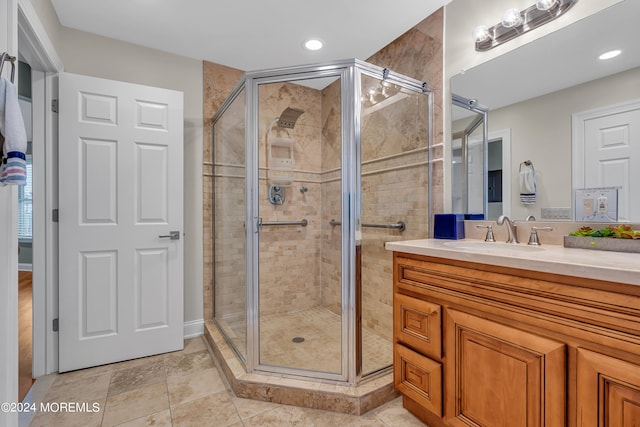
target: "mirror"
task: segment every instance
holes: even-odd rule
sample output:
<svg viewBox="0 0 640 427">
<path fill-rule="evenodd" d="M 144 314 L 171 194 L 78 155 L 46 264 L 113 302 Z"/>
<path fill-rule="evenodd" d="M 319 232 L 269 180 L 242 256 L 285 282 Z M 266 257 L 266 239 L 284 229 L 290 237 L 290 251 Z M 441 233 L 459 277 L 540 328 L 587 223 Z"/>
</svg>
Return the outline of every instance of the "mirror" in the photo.
<svg viewBox="0 0 640 427">
<path fill-rule="evenodd" d="M 589 216 L 581 216 L 581 209 L 574 209 L 574 190 L 583 188 L 618 187 L 618 221 L 640 222 L 640 168 L 631 164 L 640 162 L 640 95 L 640 28 L 635 21 L 640 14 L 640 1 L 626 0 L 453 77 L 451 81 L 451 93 L 479 102 L 488 108 L 488 136 L 489 142 L 501 135 L 511 142 L 509 149 L 503 151 L 504 167 L 502 171 L 503 212 L 519 220 L 533 214 L 538 220 L 587 220 Z M 526 161 L 535 167 L 536 186 L 535 203 L 522 203 L 520 173 Z M 598 60 L 599 54 L 619 48 L 621 55 L 606 61 Z M 463 111 L 452 111 L 452 129 L 457 129 L 456 121 L 470 119 Z M 622 116 L 623 123 L 604 123 L 611 115 Z M 489 219 L 492 214 L 485 212 Z"/>
</svg>

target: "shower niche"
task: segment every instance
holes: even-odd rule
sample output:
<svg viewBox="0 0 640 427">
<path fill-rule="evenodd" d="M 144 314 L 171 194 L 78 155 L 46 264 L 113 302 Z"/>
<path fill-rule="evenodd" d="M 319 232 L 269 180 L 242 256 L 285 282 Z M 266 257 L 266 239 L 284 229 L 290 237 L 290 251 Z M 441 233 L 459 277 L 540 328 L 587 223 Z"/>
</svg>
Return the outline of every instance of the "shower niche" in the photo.
<svg viewBox="0 0 640 427">
<path fill-rule="evenodd" d="M 347 60 L 332 63 L 248 72 L 213 118 L 214 212 L 213 324 L 248 373 L 352 385 L 389 373 L 392 362 L 392 255 L 384 249 L 384 242 L 428 237 L 429 223 L 429 158 L 432 93 L 424 83 L 358 60 Z"/>
</svg>

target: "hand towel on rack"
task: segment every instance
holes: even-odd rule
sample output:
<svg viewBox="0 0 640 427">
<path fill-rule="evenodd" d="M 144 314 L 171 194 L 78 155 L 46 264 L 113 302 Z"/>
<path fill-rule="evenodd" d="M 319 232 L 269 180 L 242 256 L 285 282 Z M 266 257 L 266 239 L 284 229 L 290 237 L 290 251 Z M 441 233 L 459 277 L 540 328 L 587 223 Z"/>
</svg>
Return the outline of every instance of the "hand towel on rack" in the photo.
<svg viewBox="0 0 640 427">
<path fill-rule="evenodd" d="M 10 81 L 3 77 L 0 80 L 0 136 L 3 141 L 2 146 L 2 162 L 0 166 L 0 185 L 26 185 L 26 161 L 27 139 L 24 123 L 18 100 L 17 89 Z"/>
<path fill-rule="evenodd" d="M 527 161 L 520 164 L 519 177 L 519 181 L 520 199 L 522 204 L 536 204 L 536 181 L 535 170 L 531 161 Z M 525 168 L 523 171 L 523 164 Z"/>
</svg>

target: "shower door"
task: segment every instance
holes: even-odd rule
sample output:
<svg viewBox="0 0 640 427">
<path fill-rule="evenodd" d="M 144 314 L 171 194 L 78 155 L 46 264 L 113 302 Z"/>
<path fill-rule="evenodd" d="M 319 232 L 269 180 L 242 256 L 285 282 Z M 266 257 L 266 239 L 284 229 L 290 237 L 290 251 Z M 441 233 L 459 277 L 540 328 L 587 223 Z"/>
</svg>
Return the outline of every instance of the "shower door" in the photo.
<svg viewBox="0 0 640 427">
<path fill-rule="evenodd" d="M 360 79 L 361 102 L 360 111 L 360 168 L 361 230 L 359 234 L 360 264 L 356 302 L 360 320 L 358 337 L 362 376 L 367 376 L 393 364 L 393 317 L 392 297 L 393 293 L 392 254 L 385 250 L 385 242 L 427 238 L 429 219 L 428 189 L 429 129 L 428 125 L 429 97 L 420 87 L 403 85 L 401 80 L 389 75 L 386 79 L 378 73 L 370 74 L 363 72 Z"/>
<path fill-rule="evenodd" d="M 452 98 L 452 143 L 451 147 L 452 169 L 452 211 L 458 213 L 484 213 L 486 218 L 488 211 L 488 141 L 487 109 L 473 100 L 469 100 L 454 94 Z"/>
<path fill-rule="evenodd" d="M 247 357 L 247 314 L 246 259 L 246 229 L 245 225 L 246 197 L 245 110 L 245 93 L 243 89 L 233 98 L 229 99 L 226 108 L 221 108 L 223 114 L 213 122 L 213 177 L 214 209 L 212 217 L 214 233 L 213 269 L 214 279 L 214 320 L 244 362 Z"/>
<path fill-rule="evenodd" d="M 392 363 L 392 257 L 383 247 L 388 240 L 428 238 L 430 117 L 433 96 L 423 83 L 357 60 L 348 60 L 334 63 L 249 72 L 214 118 L 215 249 L 214 254 L 214 321 L 243 361 L 247 371 L 352 383 L 388 371 Z"/>
<path fill-rule="evenodd" d="M 256 365 L 263 370 L 332 379 L 344 379 L 346 369 L 343 365 L 344 329 L 342 286 L 342 227 L 331 225 L 331 221 L 342 222 L 342 182 L 341 85 L 340 70 L 334 70 L 331 77 L 313 78 L 317 72 L 258 79 L 255 94 L 257 98 L 257 161 L 258 263 L 256 296 L 258 303 Z"/>
</svg>

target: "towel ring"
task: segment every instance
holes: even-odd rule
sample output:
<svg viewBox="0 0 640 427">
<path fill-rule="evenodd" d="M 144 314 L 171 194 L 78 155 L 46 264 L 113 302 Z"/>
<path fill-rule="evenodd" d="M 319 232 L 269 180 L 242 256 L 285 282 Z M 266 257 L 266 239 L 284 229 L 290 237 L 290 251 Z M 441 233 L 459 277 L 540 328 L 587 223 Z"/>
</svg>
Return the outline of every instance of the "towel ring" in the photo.
<svg viewBox="0 0 640 427">
<path fill-rule="evenodd" d="M 526 161 L 520 163 L 519 168 L 519 172 L 523 172 L 522 171 L 523 164 L 526 167 L 530 167 L 532 171 L 536 172 L 532 162 L 530 160 L 526 160 Z"/>
<path fill-rule="evenodd" d="M 17 57 L 9 55 L 7 52 L 3 52 L 0 58 L 0 75 L 1 77 L 4 66 L 4 63 L 7 61 L 11 62 L 12 67 L 10 80 L 13 84 L 15 80 L 15 70 L 16 66 L 15 64 L 16 58 Z"/>
</svg>

